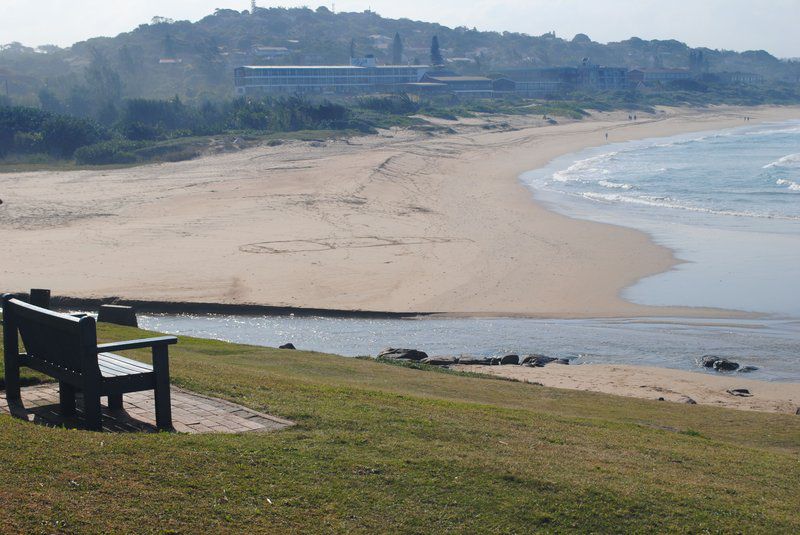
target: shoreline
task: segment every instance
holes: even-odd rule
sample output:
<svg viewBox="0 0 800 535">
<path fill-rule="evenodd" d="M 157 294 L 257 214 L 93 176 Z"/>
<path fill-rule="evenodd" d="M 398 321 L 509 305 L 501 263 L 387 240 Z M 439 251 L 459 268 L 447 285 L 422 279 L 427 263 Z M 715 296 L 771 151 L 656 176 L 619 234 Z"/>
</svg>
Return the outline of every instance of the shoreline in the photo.
<svg viewBox="0 0 800 535">
<path fill-rule="evenodd" d="M 485 366 L 455 365 L 452 369 L 463 372 L 471 372 L 554 388 L 585 391 L 675 403 L 691 403 L 732 409 L 800 415 L 800 383 L 756 380 L 745 378 L 735 372 L 711 374 L 700 371 L 692 371 L 637 365 L 590 364 L 571 365 L 549 364 L 540 368 L 509 365 Z M 751 395 L 746 397 L 737 396 L 727 392 L 734 389 L 747 389 Z"/>
<path fill-rule="evenodd" d="M 685 307 L 652 307 L 626 302 L 619 293 L 642 278 L 671 269 L 679 262 L 671 251 L 652 242 L 649 235 L 633 229 L 569 218 L 544 207 L 518 177 L 558 157 L 605 143 L 603 133 L 614 132 L 611 143 L 739 126 L 744 113 L 753 117 L 753 123 L 800 117 L 800 108 L 723 108 L 700 110 L 663 110 L 663 115 L 630 123 L 619 113 L 598 113 L 586 121 L 544 127 L 531 118 L 499 118 L 514 123 L 508 129 L 488 132 L 483 126 L 498 117 L 459 121 L 457 133 L 433 138 L 399 130 L 365 138 L 320 144 L 296 143 L 274 148 L 263 147 L 187 162 L 117 170 L 25 173 L 0 176 L 0 187 L 12 190 L 4 207 L 11 220 L 0 220 L 18 256 L 10 260 L 4 281 L 12 289 L 49 285 L 55 293 L 94 301 L 114 294 L 124 301 L 255 307 L 291 311 L 327 311 L 338 314 L 436 315 L 545 318 L 692 317 L 758 317 L 747 312 Z M 107 196 L 91 190 L 108 187 Z"/>
</svg>

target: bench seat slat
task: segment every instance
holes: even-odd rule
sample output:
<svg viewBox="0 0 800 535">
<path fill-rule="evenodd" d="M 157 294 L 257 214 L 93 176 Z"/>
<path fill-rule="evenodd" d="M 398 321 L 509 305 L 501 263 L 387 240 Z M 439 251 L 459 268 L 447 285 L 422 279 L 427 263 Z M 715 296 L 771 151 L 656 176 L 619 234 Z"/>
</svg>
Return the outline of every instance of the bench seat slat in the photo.
<svg viewBox="0 0 800 535">
<path fill-rule="evenodd" d="M 101 354 L 107 358 L 107 362 L 127 367 L 139 369 L 143 372 L 149 372 L 153 371 L 153 367 L 151 365 L 115 354 L 106 352 Z"/>
<path fill-rule="evenodd" d="M 144 374 L 153 372 L 152 366 L 112 354 L 108 353 L 100 353 L 98 356 L 98 363 L 101 373 L 104 378 L 109 377 L 116 377 L 130 375 Z"/>
</svg>

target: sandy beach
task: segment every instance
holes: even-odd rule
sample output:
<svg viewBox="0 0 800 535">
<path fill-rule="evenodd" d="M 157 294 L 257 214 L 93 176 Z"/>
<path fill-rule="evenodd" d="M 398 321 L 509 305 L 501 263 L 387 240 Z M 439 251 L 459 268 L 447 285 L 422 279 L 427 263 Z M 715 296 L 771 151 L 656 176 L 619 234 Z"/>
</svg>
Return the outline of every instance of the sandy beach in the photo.
<svg viewBox="0 0 800 535">
<path fill-rule="evenodd" d="M 676 403 L 689 403 L 692 399 L 696 404 L 743 410 L 795 414 L 800 408 L 800 384 L 762 381 L 745 378 L 742 373 L 703 373 L 643 366 L 586 364 L 582 365 L 567 365 L 552 364 L 539 368 L 516 366 L 470 366 L 460 365 L 453 367 L 460 371 L 475 372 L 527 382 L 549 387 L 588 391 Z M 732 395 L 729 390 L 747 389 L 750 396 Z"/>
<path fill-rule="evenodd" d="M 590 119 L 551 126 L 538 118 L 493 117 L 446 123 L 455 133 L 437 134 L 399 130 L 343 141 L 295 142 L 206 157 L 192 161 L 115 170 L 0 174 L 0 224 L 9 254 L 4 257 L 2 290 L 21 291 L 37 286 L 53 288 L 54 294 L 85 298 L 115 296 L 150 301 L 203 302 L 378 311 L 570 317 L 710 315 L 715 311 L 644 307 L 621 300 L 619 291 L 644 276 L 669 270 L 677 260 L 639 231 L 572 219 L 542 208 L 517 178 L 522 172 L 542 166 L 557 156 L 605 143 L 605 132 L 612 142 L 739 126 L 745 113 L 758 122 L 800 117 L 800 108 L 714 109 L 697 110 L 666 109 L 633 123 L 622 113 L 597 113 Z"/>
<path fill-rule="evenodd" d="M 406 130 L 383 131 L 380 135 L 328 142 L 296 142 L 204 157 L 193 161 L 116 170 L 0 174 L 0 225 L 6 244 L 1 291 L 24 291 L 32 287 L 50 287 L 56 295 L 84 298 L 118 297 L 141 301 L 246 304 L 325 309 L 536 317 L 733 316 L 733 311 L 640 306 L 619 298 L 620 291 L 641 278 L 676 266 L 672 252 L 653 243 L 648 236 L 636 230 L 573 219 L 545 209 L 517 179 L 521 173 L 545 165 L 555 157 L 605 143 L 614 142 L 741 126 L 745 114 L 755 122 L 800 118 L 800 107 L 747 109 L 717 108 L 700 110 L 666 109 L 633 123 L 622 113 L 598 113 L 585 121 L 548 125 L 539 117 L 496 117 L 438 122 L 453 132 L 431 134 Z M 680 402 L 690 398 L 698 403 L 743 409 L 794 413 L 800 404 L 800 386 L 636 366 L 549 366 L 545 368 L 502 366 L 469 369 L 553 386 Z M 753 397 L 736 397 L 725 392 L 732 388 L 749 388 Z"/>
</svg>

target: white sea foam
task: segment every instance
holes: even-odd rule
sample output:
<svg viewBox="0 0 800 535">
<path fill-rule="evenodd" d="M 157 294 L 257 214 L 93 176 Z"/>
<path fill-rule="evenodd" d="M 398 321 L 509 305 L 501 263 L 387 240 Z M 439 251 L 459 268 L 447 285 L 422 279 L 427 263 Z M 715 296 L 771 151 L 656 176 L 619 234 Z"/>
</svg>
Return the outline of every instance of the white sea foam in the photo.
<svg viewBox="0 0 800 535">
<path fill-rule="evenodd" d="M 611 161 L 619 152 L 611 152 L 577 161 L 567 168 L 562 170 L 557 171 L 552 175 L 552 179 L 558 182 L 564 183 L 571 182 L 584 182 L 584 176 L 588 174 L 608 174 L 611 172 L 601 166 L 606 162 Z"/>
<path fill-rule="evenodd" d="M 618 183 L 610 181 L 605 180 L 601 180 L 596 183 L 602 186 L 607 188 L 614 189 L 618 189 L 629 190 L 634 188 L 634 186 L 630 184 L 624 183 Z"/>
<path fill-rule="evenodd" d="M 788 186 L 788 189 L 792 191 L 796 191 L 800 192 L 800 183 L 785 179 L 778 179 L 775 184 Z"/>
<path fill-rule="evenodd" d="M 747 217 L 763 219 L 773 219 L 793 221 L 800 221 L 799 217 L 760 213 L 747 211 L 718 210 L 702 207 L 682 203 L 670 197 L 640 196 L 606 193 L 583 192 L 579 195 L 590 200 L 607 203 L 620 203 L 671 209 L 675 209 L 708 214 L 741 217 Z"/>
<path fill-rule="evenodd" d="M 720 138 L 724 138 L 732 136 L 734 134 L 725 132 L 727 133 L 718 133 L 683 139 L 678 139 L 671 141 L 661 142 L 650 145 L 650 147 L 665 148 L 687 145 Z"/>
<path fill-rule="evenodd" d="M 746 132 L 745 135 L 749 136 L 764 135 L 787 134 L 793 134 L 800 133 L 800 127 L 793 126 L 793 127 L 784 128 L 778 129 L 754 130 L 755 131 Z"/>
<path fill-rule="evenodd" d="M 774 168 L 789 168 L 800 167 L 800 153 L 796 153 L 794 154 L 790 154 L 779 159 L 762 167 L 765 169 Z"/>
</svg>

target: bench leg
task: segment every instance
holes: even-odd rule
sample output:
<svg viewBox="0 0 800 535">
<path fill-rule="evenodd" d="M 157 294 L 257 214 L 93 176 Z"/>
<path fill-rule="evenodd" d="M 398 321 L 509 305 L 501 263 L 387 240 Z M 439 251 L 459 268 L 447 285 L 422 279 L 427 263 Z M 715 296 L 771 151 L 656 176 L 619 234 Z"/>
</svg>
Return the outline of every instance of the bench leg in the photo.
<svg viewBox="0 0 800 535">
<path fill-rule="evenodd" d="M 83 390 L 84 404 L 84 411 L 86 422 L 86 429 L 94 431 L 102 431 L 101 397 L 96 385 L 86 385 Z"/>
<path fill-rule="evenodd" d="M 67 383 L 63 382 L 59 382 L 59 403 L 62 416 L 67 417 L 75 415 L 76 410 L 75 389 L 73 385 Z"/>
<path fill-rule="evenodd" d="M 19 366 L 14 362 L 8 362 L 12 359 L 6 359 L 4 364 L 5 370 L 5 384 L 6 398 L 9 400 L 14 400 L 18 401 L 21 399 L 20 382 L 20 373 Z"/>
<path fill-rule="evenodd" d="M 21 399 L 20 386 L 20 368 L 18 363 L 19 353 L 17 330 L 9 316 L 7 316 L 3 325 L 4 373 L 6 397 L 9 400 L 13 400 L 17 401 Z"/>
<path fill-rule="evenodd" d="M 167 346 L 157 346 L 153 348 L 153 363 L 155 375 L 155 402 L 156 422 L 158 430 L 172 430 L 171 408 L 168 359 L 168 350 Z"/>
<path fill-rule="evenodd" d="M 120 394 L 110 394 L 108 397 L 108 405 L 109 409 L 114 410 L 122 410 L 123 406 L 123 394 L 119 393 Z"/>
</svg>

